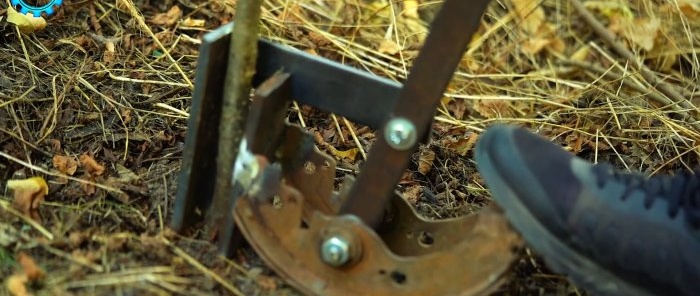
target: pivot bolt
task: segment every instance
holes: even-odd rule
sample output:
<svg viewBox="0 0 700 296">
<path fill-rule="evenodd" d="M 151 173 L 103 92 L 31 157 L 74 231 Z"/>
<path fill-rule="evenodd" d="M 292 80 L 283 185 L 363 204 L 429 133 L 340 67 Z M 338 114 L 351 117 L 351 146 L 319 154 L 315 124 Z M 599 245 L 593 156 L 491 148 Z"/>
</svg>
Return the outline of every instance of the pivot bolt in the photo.
<svg viewBox="0 0 700 296">
<path fill-rule="evenodd" d="M 415 125 L 407 119 L 399 117 L 390 120 L 385 126 L 384 135 L 386 142 L 393 148 L 401 151 L 409 149 L 415 145 L 417 138 L 417 133 Z"/>
<path fill-rule="evenodd" d="M 351 247 L 349 241 L 344 238 L 340 236 L 332 236 L 323 241 L 321 248 L 321 257 L 324 262 L 329 265 L 335 267 L 339 267 L 349 262 L 351 258 L 350 253 L 350 249 Z"/>
</svg>

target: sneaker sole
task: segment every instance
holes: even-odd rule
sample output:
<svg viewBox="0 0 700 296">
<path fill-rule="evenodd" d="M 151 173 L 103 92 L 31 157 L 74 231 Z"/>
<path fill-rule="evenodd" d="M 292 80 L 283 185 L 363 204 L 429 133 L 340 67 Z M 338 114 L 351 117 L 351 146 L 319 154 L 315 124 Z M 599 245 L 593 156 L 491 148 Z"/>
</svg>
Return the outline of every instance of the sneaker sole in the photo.
<svg viewBox="0 0 700 296">
<path fill-rule="evenodd" d="M 626 296 L 638 296 L 643 295 L 654 296 L 647 291 L 622 279 L 562 242 L 541 223 L 516 196 L 514 192 L 499 174 L 488 154 L 479 152 L 489 148 L 477 146 L 475 156 L 480 173 L 484 178 L 493 197 L 504 211 L 512 226 L 519 231 L 528 243 L 537 253 L 542 254 L 545 262 L 549 268 L 558 273 L 568 275 L 576 285 L 595 295 Z M 487 136 L 479 141 L 484 141 L 483 146 L 489 143 Z"/>
</svg>

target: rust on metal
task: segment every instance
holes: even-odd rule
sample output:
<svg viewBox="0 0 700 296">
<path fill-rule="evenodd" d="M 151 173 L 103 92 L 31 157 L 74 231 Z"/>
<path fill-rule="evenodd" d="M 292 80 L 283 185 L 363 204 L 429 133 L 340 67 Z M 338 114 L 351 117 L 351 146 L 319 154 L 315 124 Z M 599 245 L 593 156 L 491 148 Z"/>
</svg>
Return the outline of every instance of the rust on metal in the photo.
<svg viewBox="0 0 700 296">
<path fill-rule="evenodd" d="M 279 143 L 277 149 L 254 149 L 257 173 L 247 188 L 247 194 L 237 200 L 233 214 L 241 233 L 253 248 L 269 266 L 303 292 L 313 295 L 486 295 L 499 285 L 517 257 L 515 251 L 523 245 L 521 239 L 509 226 L 505 218 L 497 209 L 489 207 L 476 214 L 458 218 L 435 221 L 422 219 L 400 195 L 394 194 L 386 206 L 387 214 L 375 230 L 353 215 L 336 215 L 340 202 L 339 195 L 332 187 L 335 174 L 335 161 L 315 148 L 312 135 L 303 131 L 299 126 L 270 124 L 261 115 L 261 119 L 250 119 L 246 137 L 248 147 L 262 147 L 261 141 Z M 278 110 L 281 100 L 271 98 L 269 94 L 282 94 L 286 75 L 278 74 L 257 91 L 251 112 L 261 114 Z M 349 262 L 335 266 L 323 260 L 322 248 L 325 241 L 335 237 L 342 238 L 348 245 Z M 253 188 L 276 188 L 275 192 L 257 190 Z M 259 134 L 275 134 L 279 137 L 264 137 Z M 355 186 L 351 181 L 346 186 Z"/>
<path fill-rule="evenodd" d="M 481 17 L 490 0 L 467 1 L 463 0 L 446 0 L 431 26 L 430 32 L 422 48 L 400 93 L 400 97 L 384 124 L 392 118 L 405 118 L 411 121 L 416 129 L 418 139 L 423 139 L 430 128 L 436 107 L 460 60 L 470 39 L 479 27 Z M 355 214 L 372 227 L 376 227 L 382 219 L 386 203 L 390 198 L 417 145 L 408 150 L 398 151 L 388 145 L 383 137 L 377 137 L 364 167 L 341 209 L 341 214 Z"/>
<path fill-rule="evenodd" d="M 309 295 L 488 295 L 502 283 L 517 255 L 512 250 L 521 245 L 520 237 L 511 230 L 505 218 L 493 208 L 484 209 L 479 214 L 441 222 L 402 223 L 407 221 L 396 221 L 406 233 L 395 232 L 387 237 L 380 236 L 353 215 L 330 216 L 316 211 L 302 226 L 304 202 L 302 194 L 281 178 L 277 204 L 269 200 L 246 198 L 239 199 L 234 211 L 237 223 L 252 246 L 265 262 L 294 286 Z M 353 242 L 358 251 L 350 263 L 338 268 L 325 263 L 320 259 L 321 243 L 331 233 L 349 233 L 356 238 Z M 420 237 L 414 234 L 429 232 L 436 234 L 430 244 L 419 241 Z M 414 213 L 402 213 L 395 218 L 409 217 Z M 394 251 L 387 247 L 385 241 L 393 242 Z M 405 202 L 396 194 L 393 200 L 399 203 Z"/>
<path fill-rule="evenodd" d="M 197 221 L 210 202 L 215 165 L 234 165 L 234 194 L 228 223 L 219 234 L 219 246 L 223 253 L 230 254 L 245 239 L 269 266 L 302 292 L 313 295 L 486 295 L 498 287 L 518 256 L 516 252 L 524 244 L 497 207 L 489 206 L 474 214 L 458 218 L 434 221 L 423 219 L 394 189 L 415 148 L 417 139 L 424 139 L 429 129 L 436 105 L 478 23 L 488 1 L 446 0 L 404 87 L 385 79 L 261 40 L 255 82 L 256 87 L 240 151 L 235 164 L 215 164 L 216 137 L 222 93 L 223 69 L 216 65 L 225 62 L 232 23 L 206 35 L 198 69 L 183 167 L 172 226 L 179 232 Z M 392 125 L 396 134 L 378 137 L 357 180 L 349 176 L 336 191 L 336 161 L 316 148 L 314 136 L 286 120 L 291 99 L 343 116 L 381 131 Z"/>
</svg>

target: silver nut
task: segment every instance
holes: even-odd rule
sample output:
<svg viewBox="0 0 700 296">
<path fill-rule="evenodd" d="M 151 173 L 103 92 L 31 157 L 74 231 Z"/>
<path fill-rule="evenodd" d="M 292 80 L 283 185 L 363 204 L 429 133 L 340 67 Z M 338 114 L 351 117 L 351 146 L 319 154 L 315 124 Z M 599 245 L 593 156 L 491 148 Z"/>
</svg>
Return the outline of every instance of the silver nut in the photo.
<svg viewBox="0 0 700 296">
<path fill-rule="evenodd" d="M 385 139 L 389 146 L 397 150 L 406 150 L 411 148 L 417 143 L 417 131 L 415 126 L 412 122 L 404 118 L 398 117 L 390 120 L 385 126 L 384 135 Z"/>
<path fill-rule="evenodd" d="M 349 262 L 351 258 L 350 253 L 350 243 L 345 238 L 338 236 L 332 236 L 323 241 L 321 248 L 321 259 L 327 264 L 334 267 L 339 267 Z"/>
</svg>

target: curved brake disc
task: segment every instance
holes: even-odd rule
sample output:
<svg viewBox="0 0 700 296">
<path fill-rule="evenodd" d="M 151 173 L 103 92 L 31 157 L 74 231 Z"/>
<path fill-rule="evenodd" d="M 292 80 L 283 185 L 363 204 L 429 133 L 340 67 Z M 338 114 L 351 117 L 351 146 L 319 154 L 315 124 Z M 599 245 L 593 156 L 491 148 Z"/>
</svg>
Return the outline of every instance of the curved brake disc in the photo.
<svg viewBox="0 0 700 296">
<path fill-rule="evenodd" d="M 353 215 L 335 216 L 341 202 L 333 188 L 335 161 L 315 148 L 312 136 L 293 126 L 287 126 L 282 134 L 283 141 L 277 154 L 283 173 L 268 174 L 264 163 L 260 164 L 258 180 L 270 188 L 277 188 L 277 192 L 261 191 L 252 192 L 238 200 L 234 208 L 236 223 L 248 242 L 270 267 L 304 293 L 315 295 L 486 295 L 498 286 L 517 257 L 514 251 L 522 245 L 520 237 L 511 230 L 505 218 L 493 207 L 488 207 L 475 214 L 453 219 L 431 221 L 421 218 L 401 196 L 395 193 L 376 232 Z M 340 237 L 349 243 L 349 262 L 339 268 L 329 265 L 322 258 L 321 247 L 331 237 Z"/>
<path fill-rule="evenodd" d="M 434 22 L 428 37 L 399 96 L 401 103 L 394 105 L 377 126 L 384 134 L 376 139 L 356 183 L 350 177 L 340 192 L 335 192 L 335 161 L 316 148 L 313 137 L 299 128 L 283 122 L 287 103 L 304 75 L 280 72 L 269 78 L 257 88 L 246 130 L 246 138 L 237 157 L 234 180 L 243 190 L 243 196 L 235 201 L 233 215 L 240 232 L 266 263 L 301 291 L 314 295 L 482 295 L 492 291 L 499 285 L 517 257 L 514 250 L 522 246 L 522 241 L 495 207 L 488 207 L 475 214 L 447 220 L 431 221 L 421 218 L 403 198 L 395 192 L 395 187 L 420 139 L 427 136 L 433 114 L 425 110 L 434 110 L 472 34 L 478 28 L 480 17 L 488 0 L 471 1 L 447 0 Z M 464 28 L 466 33 L 453 28 Z"/>
<path fill-rule="evenodd" d="M 398 194 L 392 200 L 393 215 L 388 230 L 380 236 L 352 215 L 331 216 L 315 211 L 305 222 L 302 213 L 306 204 L 302 194 L 282 179 L 279 192 L 275 197 L 250 196 L 239 199 L 234 210 L 237 224 L 250 244 L 266 263 L 298 289 L 310 295 L 486 295 L 498 287 L 516 257 L 513 250 L 521 245 L 520 237 L 510 229 L 506 220 L 496 209 L 489 207 L 476 214 L 454 219 L 439 221 L 428 221 L 419 218 Z M 322 243 L 330 237 L 344 237 L 350 244 L 350 262 L 341 267 L 334 267 L 321 260 Z"/>
</svg>

